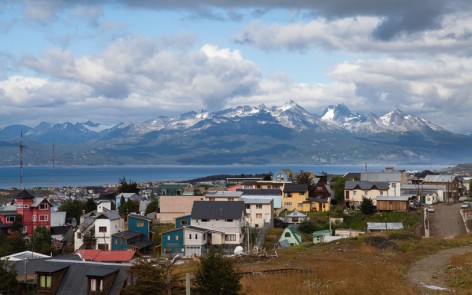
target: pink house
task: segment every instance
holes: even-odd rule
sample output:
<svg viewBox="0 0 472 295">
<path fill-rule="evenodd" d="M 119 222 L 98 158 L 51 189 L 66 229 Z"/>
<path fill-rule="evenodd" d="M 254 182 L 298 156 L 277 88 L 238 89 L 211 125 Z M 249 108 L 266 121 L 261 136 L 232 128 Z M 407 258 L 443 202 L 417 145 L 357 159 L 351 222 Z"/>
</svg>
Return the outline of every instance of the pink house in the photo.
<svg viewBox="0 0 472 295">
<path fill-rule="evenodd" d="M 51 205 L 49 201 L 45 198 L 39 198 L 35 197 L 29 193 L 25 190 L 22 190 L 14 199 L 14 205 L 16 205 L 16 212 L 18 215 L 22 215 L 23 220 L 24 230 L 27 236 L 31 236 L 36 227 L 41 226 L 47 227 L 50 231 L 51 211 Z M 13 223 L 14 218 L 8 219 L 8 216 L 5 216 L 5 221 Z M 3 223 L 3 215 L 0 211 L 0 215 Z"/>
</svg>

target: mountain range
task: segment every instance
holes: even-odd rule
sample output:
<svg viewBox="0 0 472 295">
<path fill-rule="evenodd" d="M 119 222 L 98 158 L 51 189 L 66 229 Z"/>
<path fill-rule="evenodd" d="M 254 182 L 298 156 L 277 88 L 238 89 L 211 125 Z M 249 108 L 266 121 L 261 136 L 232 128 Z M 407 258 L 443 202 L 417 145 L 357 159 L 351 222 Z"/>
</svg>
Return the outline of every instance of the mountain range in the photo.
<svg viewBox="0 0 472 295">
<path fill-rule="evenodd" d="M 292 100 L 281 106 L 240 106 L 215 112 L 189 112 L 173 117 L 161 116 L 148 121 L 105 125 L 89 121 L 82 123 L 41 123 L 34 127 L 22 125 L 12 125 L 0 129 L 0 165 L 19 165 L 20 133 L 24 148 L 24 165 L 51 165 L 53 156 L 56 165 L 95 165 L 166 164 L 170 165 L 233 164 L 346 164 L 373 163 L 424 164 L 446 164 L 471 161 L 472 137 L 451 132 L 423 118 L 404 113 L 397 109 L 383 115 L 353 113 L 343 104 L 329 106 L 319 115 L 310 113 Z"/>
</svg>

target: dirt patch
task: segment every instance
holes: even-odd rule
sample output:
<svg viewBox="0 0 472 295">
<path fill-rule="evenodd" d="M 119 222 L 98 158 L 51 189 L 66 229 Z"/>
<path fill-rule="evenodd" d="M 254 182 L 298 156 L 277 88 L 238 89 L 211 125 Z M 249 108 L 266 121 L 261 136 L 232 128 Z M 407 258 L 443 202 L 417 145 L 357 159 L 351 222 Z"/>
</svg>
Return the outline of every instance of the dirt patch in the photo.
<svg viewBox="0 0 472 295">
<path fill-rule="evenodd" d="M 438 294 L 438 290 L 444 289 L 444 293 L 455 292 L 447 287 L 447 275 L 446 270 L 450 264 L 452 256 L 461 255 L 467 253 L 472 253 L 472 249 L 471 245 L 466 247 L 463 247 L 444 250 L 415 262 L 410 268 L 408 272 L 408 278 L 413 284 L 424 287 L 425 292 L 431 289 L 431 293 Z"/>
</svg>

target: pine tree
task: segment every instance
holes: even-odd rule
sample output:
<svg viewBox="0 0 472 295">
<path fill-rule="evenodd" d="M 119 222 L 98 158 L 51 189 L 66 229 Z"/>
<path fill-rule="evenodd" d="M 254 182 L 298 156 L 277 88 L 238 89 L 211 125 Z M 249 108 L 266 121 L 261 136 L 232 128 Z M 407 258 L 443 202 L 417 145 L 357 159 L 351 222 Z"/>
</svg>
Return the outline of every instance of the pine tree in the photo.
<svg viewBox="0 0 472 295">
<path fill-rule="evenodd" d="M 166 276 L 164 267 L 160 264 L 157 258 L 151 257 L 149 258 L 141 258 L 136 261 L 129 271 L 131 277 L 133 281 L 133 283 L 125 289 L 125 294 L 128 295 L 165 294 L 167 293 L 165 280 L 165 276 Z"/>
<path fill-rule="evenodd" d="M 360 205 L 360 210 L 363 214 L 368 215 L 374 213 L 376 209 L 376 207 L 371 199 L 364 197 L 363 197 L 361 202 Z"/>
<path fill-rule="evenodd" d="M 224 257 L 221 249 L 212 247 L 207 255 L 201 257 L 199 265 L 195 275 L 195 284 L 197 287 L 198 294 L 213 295 L 232 295 L 241 294 L 242 285 L 241 285 L 240 280 L 242 276 L 236 272 L 232 261 Z"/>
</svg>

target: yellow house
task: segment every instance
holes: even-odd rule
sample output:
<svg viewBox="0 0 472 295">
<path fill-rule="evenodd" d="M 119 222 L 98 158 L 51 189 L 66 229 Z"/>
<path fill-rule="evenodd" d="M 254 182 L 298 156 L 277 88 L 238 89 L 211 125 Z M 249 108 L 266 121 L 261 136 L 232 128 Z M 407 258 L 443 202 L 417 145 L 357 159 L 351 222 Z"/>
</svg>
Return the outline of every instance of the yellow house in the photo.
<svg viewBox="0 0 472 295">
<path fill-rule="evenodd" d="M 363 197 L 373 200 L 374 205 L 376 205 L 376 196 L 388 196 L 389 186 L 389 182 L 381 182 L 359 181 L 346 181 L 345 184 L 344 194 L 345 200 L 346 205 L 356 208 L 360 205 Z"/>
<path fill-rule="evenodd" d="M 311 211 L 315 211 L 322 212 L 330 211 L 331 198 L 329 197 L 327 198 L 308 198 L 308 200 L 306 202 L 310 203 L 310 207 Z"/>
<path fill-rule="evenodd" d="M 284 183 L 282 193 L 282 208 L 291 211 L 297 210 L 300 211 L 310 211 L 310 206 L 311 202 L 307 202 L 308 196 L 309 196 L 308 191 L 308 185 L 306 184 Z"/>
</svg>

